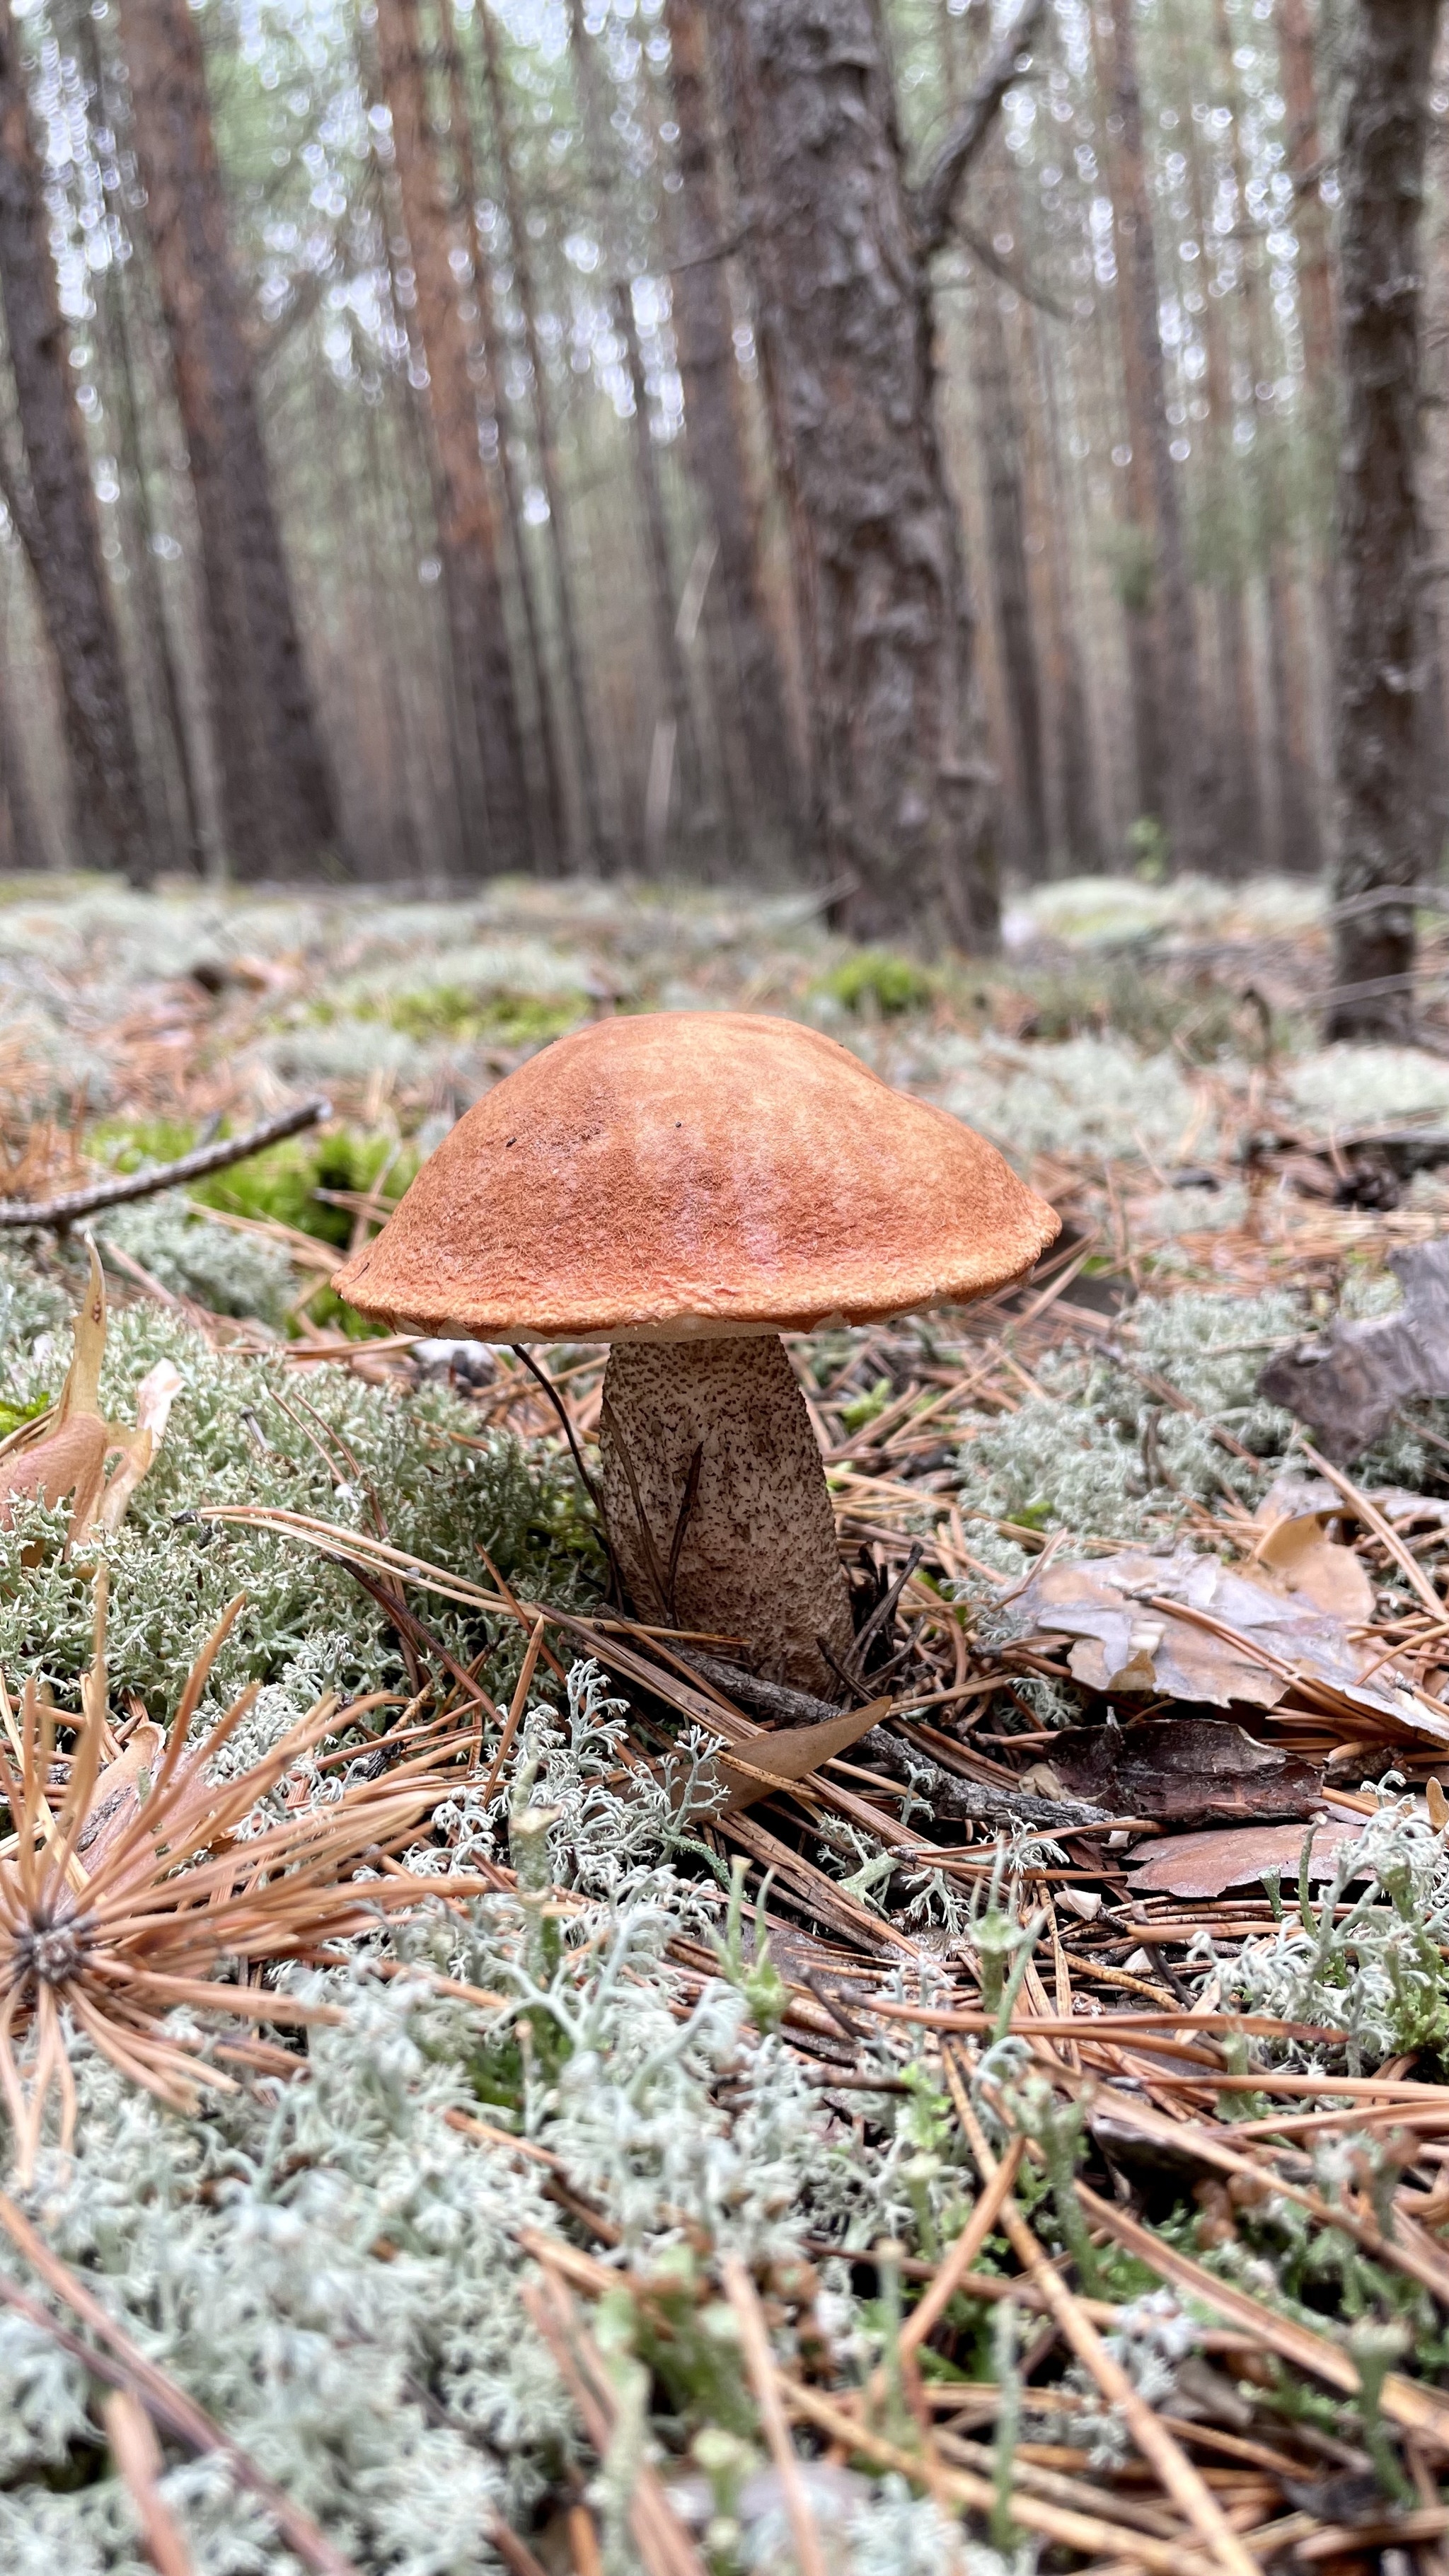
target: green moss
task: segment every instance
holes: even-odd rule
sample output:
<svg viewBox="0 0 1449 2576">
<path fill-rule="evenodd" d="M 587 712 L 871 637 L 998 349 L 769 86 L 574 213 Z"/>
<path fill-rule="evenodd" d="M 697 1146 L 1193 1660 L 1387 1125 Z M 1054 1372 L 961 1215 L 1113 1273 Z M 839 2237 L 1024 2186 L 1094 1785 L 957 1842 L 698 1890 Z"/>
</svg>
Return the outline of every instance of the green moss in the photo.
<svg viewBox="0 0 1449 2576">
<path fill-rule="evenodd" d="M 331 1025 L 341 1020 L 381 1023 L 417 1040 L 446 1039 L 465 1045 L 489 1045 L 509 1049 L 543 1046 L 574 1027 L 589 1014 L 589 1002 L 583 991 L 541 995 L 513 989 L 486 993 L 460 983 L 439 983 L 393 992 L 358 996 L 344 1007 L 323 998 L 312 1005 L 307 1016 L 318 1024 Z"/>
<path fill-rule="evenodd" d="M 887 1017 L 930 1006 L 938 991 L 937 980 L 917 962 L 894 951 L 864 947 L 822 977 L 810 988 L 814 993 L 826 995 L 857 1014 L 870 1008 Z"/>
<path fill-rule="evenodd" d="M 350 1211 L 330 1204 L 319 1192 L 362 1192 L 372 1189 L 387 1171 L 388 1196 L 398 1196 L 417 1170 L 417 1153 L 384 1133 L 368 1135 L 341 1128 L 322 1136 L 290 1139 L 196 1185 L 190 1194 L 199 1204 L 250 1217 L 276 1219 L 344 1252 L 350 1242 L 354 1220 Z"/>
</svg>

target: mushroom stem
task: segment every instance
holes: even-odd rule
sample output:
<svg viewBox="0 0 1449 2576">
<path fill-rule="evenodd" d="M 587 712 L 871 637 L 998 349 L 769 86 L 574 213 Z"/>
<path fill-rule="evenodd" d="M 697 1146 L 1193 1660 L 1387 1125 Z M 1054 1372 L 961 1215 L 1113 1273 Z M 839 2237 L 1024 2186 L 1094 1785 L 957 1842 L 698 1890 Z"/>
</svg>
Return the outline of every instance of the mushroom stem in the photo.
<svg viewBox="0 0 1449 2576">
<path fill-rule="evenodd" d="M 607 1366 L 601 1424 L 605 1507 L 612 1545 L 637 1608 L 681 1626 L 741 1640 L 746 1661 L 765 1678 L 838 1700 L 840 1684 L 820 1646 L 848 1668 L 854 1646 L 850 1606 L 820 1454 L 800 1388 L 778 1336 L 759 1335 L 614 1343 Z"/>
</svg>

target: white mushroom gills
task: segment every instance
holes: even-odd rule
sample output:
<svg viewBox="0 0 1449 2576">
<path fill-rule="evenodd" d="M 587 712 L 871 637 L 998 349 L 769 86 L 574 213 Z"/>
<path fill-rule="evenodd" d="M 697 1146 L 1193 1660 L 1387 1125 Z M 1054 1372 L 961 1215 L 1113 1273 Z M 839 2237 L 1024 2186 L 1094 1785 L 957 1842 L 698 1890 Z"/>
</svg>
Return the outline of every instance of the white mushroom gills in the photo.
<svg viewBox="0 0 1449 2576">
<path fill-rule="evenodd" d="M 604 1501 L 612 1545 L 639 1615 L 740 1640 L 739 1658 L 764 1677 L 838 1700 L 842 1684 L 828 1657 L 849 1669 L 854 1648 L 850 1602 L 818 1446 L 799 1385 L 778 1336 L 615 1342 L 606 1369 L 600 1439 L 604 1468 Z M 680 1523 L 696 1452 L 700 1458 L 695 1490 L 681 1533 Z"/>
</svg>

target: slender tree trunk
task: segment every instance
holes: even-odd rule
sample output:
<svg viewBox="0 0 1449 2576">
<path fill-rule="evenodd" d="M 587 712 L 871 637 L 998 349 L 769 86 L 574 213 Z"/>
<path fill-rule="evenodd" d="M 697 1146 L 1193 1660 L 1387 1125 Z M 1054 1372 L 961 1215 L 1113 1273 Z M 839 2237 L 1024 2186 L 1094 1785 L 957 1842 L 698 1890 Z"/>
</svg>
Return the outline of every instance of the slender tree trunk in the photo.
<svg viewBox="0 0 1449 2576">
<path fill-rule="evenodd" d="M 1297 192 L 1294 220 L 1299 249 L 1297 280 L 1310 401 L 1331 417 L 1335 348 L 1335 323 L 1327 215 L 1317 175 L 1322 156 L 1317 90 L 1314 28 L 1306 0 L 1277 0 L 1281 76 L 1287 112 L 1289 167 L 1302 182 Z"/>
<path fill-rule="evenodd" d="M 477 15 L 482 38 L 484 71 L 509 237 L 510 258 L 523 325 L 539 471 L 549 513 L 547 528 L 582 821 L 583 858 L 590 867 L 602 865 L 608 850 L 600 787 L 599 768 L 582 655 L 579 620 L 552 401 L 537 321 L 538 304 L 526 219 L 514 154 L 497 30 L 489 0 L 480 0 Z"/>
<path fill-rule="evenodd" d="M 1232 877 L 1252 873 L 1264 860 L 1259 731 L 1244 574 L 1248 551 L 1240 498 L 1244 467 L 1233 458 L 1234 407 L 1224 302 L 1213 290 L 1208 193 L 1203 171 L 1204 141 L 1197 117 L 1188 119 L 1185 141 L 1193 226 L 1200 251 L 1204 284 L 1201 321 L 1207 415 L 1198 440 L 1203 469 L 1203 515 L 1208 529 L 1219 660 L 1216 727 L 1221 788 L 1219 819 L 1222 871 Z"/>
<path fill-rule="evenodd" d="M 391 117 L 396 165 L 416 283 L 416 323 L 428 377 L 428 414 L 435 457 L 439 544 L 466 754 L 475 747 L 482 777 L 468 780 L 467 863 L 477 873 L 531 865 L 534 855 L 530 803 L 499 571 L 494 508 L 480 443 L 478 401 L 444 213 L 445 187 L 429 116 L 417 0 L 378 0 L 378 55 L 383 95 Z"/>
<path fill-rule="evenodd" d="M 1418 650 L 1420 267 L 1429 84 L 1440 0 L 1356 0 L 1340 170 L 1341 432 L 1338 472 L 1339 640 L 1335 724 L 1337 824 L 1335 986 L 1326 1017 L 1328 1036 L 1403 1040 L 1413 1029 L 1414 912 L 1407 891 L 1419 881 L 1426 859 L 1418 748 L 1423 677 Z"/>
<path fill-rule="evenodd" d="M 1172 720 L 1164 735 L 1163 813 L 1175 865 L 1198 868 L 1211 863 L 1215 843 L 1211 757 L 1203 720 L 1192 592 L 1176 472 L 1167 417 L 1152 195 L 1144 136 L 1132 0 L 1112 0 L 1112 105 L 1119 124 L 1112 185 L 1124 327 L 1130 439 L 1135 461 L 1140 444 L 1150 470 L 1153 543 L 1163 685 Z"/>
<path fill-rule="evenodd" d="M 449 104 L 452 139 L 467 225 L 467 239 L 479 325 L 491 392 L 500 471 L 539 724 L 539 749 L 543 771 L 547 853 L 555 868 L 563 865 L 569 842 L 564 793 L 564 763 L 553 676 L 548 660 L 532 562 L 527 543 L 522 495 L 515 456 L 517 433 L 505 382 L 506 352 L 497 319 L 490 266 L 478 223 L 478 191 L 471 118 L 457 23 L 448 29 Z"/>
<path fill-rule="evenodd" d="M 1312 575 L 1319 610 L 1320 640 L 1331 688 L 1336 638 L 1336 590 L 1332 558 L 1332 499 L 1336 432 L 1337 316 L 1329 215 L 1317 174 L 1325 157 L 1319 106 L 1316 28 L 1306 0 L 1278 0 L 1280 71 L 1287 115 L 1289 166 L 1307 182 L 1296 193 L 1293 221 L 1298 243 L 1297 279 L 1303 346 L 1312 539 Z M 1315 846 L 1321 847 L 1322 835 L 1314 810 Z"/>
<path fill-rule="evenodd" d="M 800 608 L 818 694 L 825 846 L 832 866 L 855 879 L 843 909 L 849 927 L 866 937 L 926 933 L 934 915 L 967 945 L 991 946 L 1000 931 L 994 824 L 971 684 L 973 632 L 956 505 L 946 483 L 936 425 L 928 251 L 913 223 L 888 72 L 870 0 L 732 0 L 720 19 L 730 47 L 732 114 L 752 259 L 810 561 Z"/>
<path fill-rule="evenodd" d="M 0 796 L 3 800 L 9 835 L 5 863 L 10 868 L 23 871 L 39 870 L 47 866 L 46 846 L 31 792 L 19 722 L 12 692 L 12 677 L 9 669 L 0 670 Z"/>
<path fill-rule="evenodd" d="M 130 714 L 118 630 L 101 554 L 100 531 L 84 425 L 75 401 L 69 342 L 61 313 L 39 157 L 31 127 L 24 66 L 8 0 L 0 0 L 0 284 L 29 483 L 19 520 L 59 678 L 66 745 L 75 776 L 80 837 L 90 862 L 122 871 L 137 886 L 150 881 L 152 857 L 139 755 Z"/>
<path fill-rule="evenodd" d="M 1057 807 L 1052 848 L 1057 868 L 1093 873 L 1102 866 L 1100 814 L 1090 715 L 1081 651 L 1078 606 L 1070 539 L 1069 500 L 1064 481 L 1062 439 L 1053 354 L 1048 338 L 1027 311 L 1025 336 L 1040 410 L 1048 649 L 1047 660 L 1053 710 L 1052 734 L 1055 740 Z"/>
<path fill-rule="evenodd" d="M 121 23 L 157 278 L 169 341 L 200 532 L 209 685 L 221 779 L 224 830 L 231 864 L 243 877 L 311 868 L 338 839 L 334 794 L 308 684 L 256 401 L 251 358 L 230 259 L 226 202 L 208 107 L 200 26 L 186 0 L 123 0 Z"/>
<path fill-rule="evenodd" d="M 1286 513 L 1278 427 L 1268 397 L 1259 394 L 1273 372 L 1267 344 L 1260 246 L 1249 239 L 1243 243 L 1242 289 L 1246 350 L 1256 434 L 1251 469 L 1240 460 L 1237 472 L 1251 471 L 1258 499 L 1258 530 L 1264 585 L 1268 650 L 1267 740 L 1272 774 L 1279 862 L 1307 874 L 1321 865 L 1321 849 L 1312 786 L 1305 767 L 1301 704 L 1295 718 L 1295 665 L 1289 642 L 1292 572 L 1286 560 Z M 1249 174 L 1242 141 L 1240 85 L 1237 81 L 1232 29 L 1225 0 L 1214 0 L 1214 32 L 1223 102 L 1231 118 L 1231 157 L 1239 223 L 1250 224 Z"/>
<path fill-rule="evenodd" d="M 611 298 L 631 388 L 634 477 L 644 541 L 647 585 L 660 685 L 672 735 L 672 761 L 677 763 L 684 811 L 690 821 L 697 815 L 700 798 L 700 765 L 687 669 L 678 631 L 678 604 L 670 558 L 669 533 L 652 430 L 646 378 L 631 285 L 620 251 L 610 199 L 618 183 L 608 140 L 609 123 L 590 37 L 585 27 L 584 0 L 569 0 L 570 44 L 581 108 L 595 206 L 611 277 Z"/>
<path fill-rule="evenodd" d="M 991 275 L 978 271 L 973 285 L 971 346 L 983 451 L 982 462 L 992 579 L 1021 807 L 1019 822 L 1022 864 L 1035 877 L 1045 870 L 1048 848 L 1041 682 L 1033 623 L 1028 563 L 1023 428 L 1015 391 L 1001 299 L 1003 290 Z"/>
<path fill-rule="evenodd" d="M 800 784 L 789 732 L 786 686 L 765 592 L 758 523 L 751 505 L 751 475 L 723 254 L 725 216 L 710 109 L 705 0 L 664 0 L 671 52 L 671 95 L 678 132 L 680 263 L 673 272 L 673 309 L 684 387 L 688 453 L 707 500 L 719 548 L 718 583 L 723 597 L 756 811 L 766 826 L 790 825 L 799 815 Z"/>
<path fill-rule="evenodd" d="M 1147 397 L 1139 336 L 1135 328 L 1126 255 L 1120 236 L 1114 297 L 1127 453 L 1118 522 L 1121 549 L 1115 584 L 1123 615 L 1131 715 L 1134 819 L 1162 820 L 1168 807 L 1165 681 L 1158 639 L 1157 541 L 1149 440 L 1145 428 Z M 1088 10 L 1100 132 L 1100 157 L 1115 215 L 1125 194 L 1119 166 L 1120 133 L 1114 129 L 1111 61 L 1097 10 Z"/>
</svg>

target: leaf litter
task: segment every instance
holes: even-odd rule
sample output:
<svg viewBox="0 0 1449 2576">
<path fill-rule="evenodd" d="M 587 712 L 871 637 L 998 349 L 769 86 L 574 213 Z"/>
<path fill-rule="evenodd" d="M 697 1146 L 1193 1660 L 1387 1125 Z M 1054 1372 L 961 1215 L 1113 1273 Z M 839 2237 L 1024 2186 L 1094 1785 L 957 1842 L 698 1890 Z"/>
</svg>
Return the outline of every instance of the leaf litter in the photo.
<svg viewBox="0 0 1449 2576">
<path fill-rule="evenodd" d="M 1353 1447 L 1296 1433 L 1274 1354 L 1394 1337 L 1390 1260 L 1436 1237 L 1444 1167 L 1413 1099 L 1344 1149 L 1321 1104 L 1364 1078 L 1325 1059 L 1178 1061 L 1185 1116 L 1172 1144 L 1129 1132 L 1128 1038 L 1076 1034 L 1072 1081 L 977 980 L 842 1032 L 893 1079 L 1011 1094 L 1068 1236 L 1027 1290 L 957 1317 L 797 1343 L 867 1647 L 850 1707 L 775 1704 L 718 1642 L 673 1638 L 620 1610 L 559 1415 L 588 1463 L 602 1355 L 550 1353 L 552 1396 L 510 1356 L 361 1336 L 324 1289 L 337 1249 L 381 1221 L 432 1134 L 509 1055 L 487 1036 L 368 1049 L 377 1019 L 328 1020 L 337 1119 L 268 1197 L 268 1161 L 100 1228 L 114 1345 L 59 1411 L 65 1318 L 86 1304 L 88 1255 L 41 1233 L 0 1254 L 6 1342 L 0 1650 L 9 1714 L 4 1907 L 13 2269 L 0 2284 L 0 2534 L 16 2567 L 140 2568 L 124 2403 L 153 2426 L 152 2476 L 196 2567 L 508 2568 L 797 2564 L 1013 2568 L 1044 2546 L 1066 2563 L 1178 2570 L 1441 2546 L 1449 2203 L 1446 1502 L 1449 1423 L 1422 1371 Z M 105 1046 L 106 1086 L 58 1100 L 47 1044 L 7 1057 L 8 1195 L 81 1188 L 134 1157 L 179 1160 L 213 1120 L 256 1123 L 319 1071 L 312 993 L 414 991 L 441 929 L 392 906 L 172 908 L 168 977 L 152 980 L 131 898 L 105 923 L 55 903 L 56 985 Z M 595 891 L 571 983 L 581 1009 L 692 995 L 824 1015 L 835 947 L 809 922 Z M 479 943 L 546 951 L 563 899 L 521 888 L 480 905 Z M 117 1891 L 81 1971 L 74 1936 L 92 1886 Z M 1265 979 L 1250 919 L 1214 971 Z M 1113 1064 L 1092 1119 L 1070 1123 L 1096 1049 Z M 236 1594 L 208 1681 L 185 1681 Z M 211 973 L 222 930 L 247 971 Z"/>
</svg>

